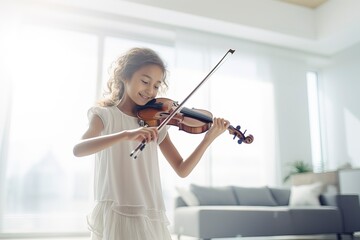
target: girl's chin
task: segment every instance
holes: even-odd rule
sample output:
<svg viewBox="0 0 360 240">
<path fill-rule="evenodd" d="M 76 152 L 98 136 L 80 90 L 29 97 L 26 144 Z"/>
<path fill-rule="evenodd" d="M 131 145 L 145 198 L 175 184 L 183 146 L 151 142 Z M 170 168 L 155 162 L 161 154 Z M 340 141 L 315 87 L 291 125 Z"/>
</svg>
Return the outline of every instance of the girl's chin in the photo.
<svg viewBox="0 0 360 240">
<path fill-rule="evenodd" d="M 147 104 L 145 103 L 149 103 L 147 102 L 151 100 L 142 99 L 138 101 L 137 102 L 136 104 L 140 106 L 143 106 Z"/>
</svg>

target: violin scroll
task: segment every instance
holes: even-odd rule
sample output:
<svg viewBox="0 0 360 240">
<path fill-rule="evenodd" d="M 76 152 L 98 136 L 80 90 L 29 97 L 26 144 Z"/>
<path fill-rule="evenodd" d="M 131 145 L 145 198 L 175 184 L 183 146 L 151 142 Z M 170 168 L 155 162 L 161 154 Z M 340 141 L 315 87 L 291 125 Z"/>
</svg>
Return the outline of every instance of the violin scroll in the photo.
<svg viewBox="0 0 360 240">
<path fill-rule="evenodd" d="M 235 136 L 233 138 L 233 139 L 238 138 L 238 144 L 241 144 L 243 142 L 247 144 L 251 144 L 253 142 L 254 138 L 251 134 L 245 137 L 246 130 L 243 132 L 240 131 L 241 127 L 238 125 L 236 128 L 231 125 L 230 125 L 228 129 L 230 134 Z"/>
</svg>

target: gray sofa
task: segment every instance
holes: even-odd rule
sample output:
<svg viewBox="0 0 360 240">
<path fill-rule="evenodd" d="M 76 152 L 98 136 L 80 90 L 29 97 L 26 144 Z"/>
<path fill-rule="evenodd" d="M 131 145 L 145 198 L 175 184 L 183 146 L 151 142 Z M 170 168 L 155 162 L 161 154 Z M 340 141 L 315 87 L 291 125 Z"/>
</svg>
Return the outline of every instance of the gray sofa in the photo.
<svg viewBox="0 0 360 240">
<path fill-rule="evenodd" d="M 359 197 L 356 195 L 319 195 L 320 206 L 289 206 L 289 202 L 291 191 L 290 189 L 273 188 L 268 187 L 250 188 L 230 186 L 226 187 L 207 187 L 195 185 L 191 185 L 190 189 L 196 198 L 198 202 L 187 205 L 182 197 L 178 196 L 176 200 L 176 206 L 174 214 L 174 232 L 180 239 L 182 235 L 194 237 L 201 239 L 244 237 L 271 236 L 298 235 L 336 234 L 339 240 L 343 234 L 353 236 L 354 232 L 360 231 L 360 214 Z"/>
</svg>

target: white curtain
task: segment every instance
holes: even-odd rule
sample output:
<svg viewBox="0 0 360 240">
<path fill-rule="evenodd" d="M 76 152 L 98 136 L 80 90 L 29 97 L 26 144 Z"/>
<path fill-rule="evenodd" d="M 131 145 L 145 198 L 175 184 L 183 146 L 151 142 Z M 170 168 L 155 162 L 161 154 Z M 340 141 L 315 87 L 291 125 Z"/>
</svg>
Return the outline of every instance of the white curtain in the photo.
<svg viewBox="0 0 360 240">
<path fill-rule="evenodd" d="M 245 135 L 252 134 L 256 140 L 251 144 L 237 144 L 237 140 L 232 140 L 232 136 L 226 133 L 215 141 L 196 170 L 190 175 L 189 179 L 179 181 L 179 185 L 194 183 L 206 185 L 267 185 L 275 183 L 275 160 L 274 151 L 275 147 L 274 134 L 274 97 L 273 88 L 264 58 L 249 51 L 247 44 L 241 41 L 233 41 L 221 37 L 195 32 L 182 30 L 177 32 L 176 43 L 176 76 L 172 77 L 171 87 L 176 89 L 175 96 L 179 101 L 184 99 L 203 79 L 231 47 L 236 50 L 233 55 L 229 55 L 220 67 L 204 84 L 189 101 L 185 106 L 209 110 L 214 116 L 228 119 L 234 127 L 241 124 L 241 131 L 247 130 Z M 187 139 L 178 146 L 185 157 L 199 141 L 202 136 L 187 136 L 183 134 L 179 134 L 173 137 Z"/>
</svg>

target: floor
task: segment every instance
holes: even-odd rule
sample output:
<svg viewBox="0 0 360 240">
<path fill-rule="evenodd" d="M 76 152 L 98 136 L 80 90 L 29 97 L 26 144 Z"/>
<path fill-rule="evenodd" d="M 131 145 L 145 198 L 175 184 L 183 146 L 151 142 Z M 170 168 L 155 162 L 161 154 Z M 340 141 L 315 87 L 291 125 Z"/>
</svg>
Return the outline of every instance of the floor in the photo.
<svg viewBox="0 0 360 240">
<path fill-rule="evenodd" d="M 315 235 L 317 236 L 294 236 L 272 237 L 254 237 L 248 238 L 250 237 L 226 238 L 219 238 L 213 240 L 240 240 L 238 239 L 245 240 L 336 240 L 336 236 L 328 235 L 330 236 L 319 236 Z M 80 237 L 74 238 L 70 237 L 60 238 L 46 238 L 42 237 L 40 238 L 2 238 L 5 240 L 87 240 L 90 238 L 86 237 Z M 198 240 L 197 238 L 187 237 L 181 237 L 181 240 Z M 360 240 L 360 235 L 356 235 L 354 239 L 355 240 Z M 352 238 L 344 236 L 342 239 L 345 240 L 349 240 Z M 172 240 L 178 240 L 177 236 L 172 236 Z"/>
<path fill-rule="evenodd" d="M 219 238 L 213 240 L 216 240 L 265 240 L 337 240 L 337 237 L 334 235 L 316 235 L 312 236 L 287 236 L 267 237 L 248 237 L 228 238 Z M 360 234 L 357 234 L 353 239 L 349 236 L 343 236 L 341 240 L 360 240 Z M 181 240 L 198 240 L 197 238 L 185 237 L 181 237 Z M 173 235 L 173 240 L 178 240 L 178 238 L 174 236 Z"/>
<path fill-rule="evenodd" d="M 238 239 L 245 240 L 336 240 L 336 236 L 334 235 L 316 235 L 312 236 L 291 236 L 269 237 L 249 237 L 227 238 L 221 238 L 213 239 L 216 240 L 240 240 Z M 89 240 L 89 237 L 65 237 L 61 238 L 51 237 L 52 238 L 43 237 L 35 238 L 37 237 L 15 238 L 1 238 L 0 236 L 0 239 L 7 240 Z M 181 240 L 198 240 L 197 238 L 187 237 L 181 237 Z M 360 233 L 356 233 L 354 240 L 360 240 Z M 348 236 L 343 236 L 342 240 L 353 240 Z M 172 236 L 172 240 L 178 240 L 177 236 Z"/>
</svg>

